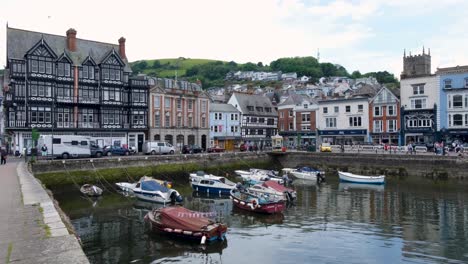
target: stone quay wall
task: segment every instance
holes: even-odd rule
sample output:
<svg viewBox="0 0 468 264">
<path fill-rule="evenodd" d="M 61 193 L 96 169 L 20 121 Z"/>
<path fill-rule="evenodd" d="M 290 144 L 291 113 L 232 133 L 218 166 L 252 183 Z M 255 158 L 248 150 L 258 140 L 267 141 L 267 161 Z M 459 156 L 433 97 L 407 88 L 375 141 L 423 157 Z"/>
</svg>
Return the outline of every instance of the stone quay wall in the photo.
<svg viewBox="0 0 468 264">
<path fill-rule="evenodd" d="M 269 161 L 270 157 L 265 152 L 247 152 L 235 153 L 218 153 L 186 155 L 139 156 L 132 156 L 105 158 L 79 159 L 57 160 L 40 160 L 32 164 L 32 169 L 35 174 L 40 174 L 54 172 L 75 171 L 80 171 L 97 170 L 119 168 L 141 167 L 156 166 L 166 164 L 188 164 L 192 163 L 204 167 L 210 167 L 237 162 L 245 162 L 251 164 L 256 161 L 261 162 Z"/>
<path fill-rule="evenodd" d="M 337 170 L 348 171 L 355 173 L 361 173 L 365 175 L 379 175 L 383 174 L 391 177 L 401 177 L 416 178 L 420 177 L 429 178 L 437 180 L 453 179 L 464 180 L 468 179 L 468 158 L 464 157 L 427 155 L 376 154 L 358 153 L 327 153 L 305 152 L 290 152 L 288 153 L 270 153 L 274 163 L 279 163 L 283 167 L 288 167 L 293 168 L 299 166 L 306 166 L 317 167 L 323 170 L 335 173 Z"/>
</svg>

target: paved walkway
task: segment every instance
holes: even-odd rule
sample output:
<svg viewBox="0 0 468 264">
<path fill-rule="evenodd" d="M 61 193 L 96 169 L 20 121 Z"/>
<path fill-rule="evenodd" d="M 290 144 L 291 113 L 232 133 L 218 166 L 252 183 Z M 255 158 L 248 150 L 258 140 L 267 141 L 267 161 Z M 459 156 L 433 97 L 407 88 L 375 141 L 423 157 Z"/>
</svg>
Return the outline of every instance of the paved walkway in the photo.
<svg viewBox="0 0 468 264">
<path fill-rule="evenodd" d="M 51 200 L 41 186 L 27 170 L 25 165 L 21 160 L 9 157 L 6 165 L 0 165 L 0 263 L 89 263 L 75 237 L 67 232 Z"/>
</svg>

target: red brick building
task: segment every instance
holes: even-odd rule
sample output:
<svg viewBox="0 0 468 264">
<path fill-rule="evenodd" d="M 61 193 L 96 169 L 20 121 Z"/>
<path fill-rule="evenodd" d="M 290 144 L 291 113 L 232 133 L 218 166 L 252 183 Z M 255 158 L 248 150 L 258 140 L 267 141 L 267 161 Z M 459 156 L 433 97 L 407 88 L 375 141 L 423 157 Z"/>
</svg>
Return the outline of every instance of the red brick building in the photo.
<svg viewBox="0 0 468 264">
<path fill-rule="evenodd" d="M 279 135 L 283 136 L 284 138 L 285 145 L 289 147 L 315 144 L 316 130 L 316 111 L 318 107 L 317 103 L 312 99 L 307 96 L 292 94 L 285 100 L 278 105 L 278 127 Z"/>
<path fill-rule="evenodd" d="M 385 144 L 390 143 L 396 145 L 399 143 L 400 120 L 400 101 L 397 96 L 385 87 L 382 87 L 373 98 L 369 101 L 369 129 L 372 142 L 378 144 Z"/>
</svg>

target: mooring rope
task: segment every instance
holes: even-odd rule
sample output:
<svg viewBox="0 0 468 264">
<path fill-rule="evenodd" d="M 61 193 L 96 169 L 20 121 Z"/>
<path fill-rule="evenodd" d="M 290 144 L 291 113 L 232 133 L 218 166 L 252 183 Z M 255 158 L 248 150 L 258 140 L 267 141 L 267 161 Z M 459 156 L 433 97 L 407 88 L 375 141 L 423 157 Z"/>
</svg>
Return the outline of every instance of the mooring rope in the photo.
<svg viewBox="0 0 468 264">
<path fill-rule="evenodd" d="M 66 165 L 64 161 L 62 162 L 64 163 L 62 163 L 65 170 L 68 175 L 69 178 L 71 178 L 74 184 L 81 193 L 81 188 L 74 179 L 72 175 L 70 173 L 66 167 Z M 86 195 L 83 196 L 89 201 L 89 202 L 94 203 L 94 201 Z"/>
</svg>

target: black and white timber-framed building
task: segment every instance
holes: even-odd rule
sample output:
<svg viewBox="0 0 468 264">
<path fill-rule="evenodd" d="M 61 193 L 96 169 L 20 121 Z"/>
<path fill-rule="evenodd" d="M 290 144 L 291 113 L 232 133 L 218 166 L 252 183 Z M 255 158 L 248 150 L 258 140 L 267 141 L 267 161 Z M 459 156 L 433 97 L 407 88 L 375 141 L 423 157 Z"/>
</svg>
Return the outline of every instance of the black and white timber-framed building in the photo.
<svg viewBox="0 0 468 264">
<path fill-rule="evenodd" d="M 68 134 L 93 136 L 99 145 L 122 145 L 135 146 L 141 151 L 147 129 L 147 120 L 149 87 L 147 79 L 142 76 L 131 77 L 131 71 L 125 52 L 125 39 L 120 37 L 118 45 L 76 38 L 76 30 L 70 29 L 62 36 L 7 27 L 7 64 L 3 83 L 5 120 L 5 132 L 9 138 L 9 146 L 13 149 L 29 148 L 32 144 L 31 132 L 34 127 L 42 134 Z"/>
<path fill-rule="evenodd" d="M 277 111 L 268 97 L 260 95 L 241 93 L 233 93 L 228 102 L 241 112 L 241 135 L 242 141 L 250 146 L 256 145 L 260 148 L 267 146 L 271 146 L 271 137 L 278 133 L 278 116 Z"/>
</svg>

